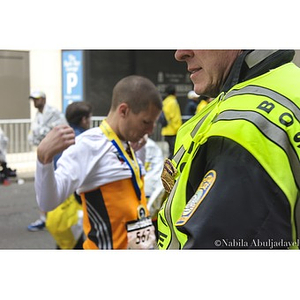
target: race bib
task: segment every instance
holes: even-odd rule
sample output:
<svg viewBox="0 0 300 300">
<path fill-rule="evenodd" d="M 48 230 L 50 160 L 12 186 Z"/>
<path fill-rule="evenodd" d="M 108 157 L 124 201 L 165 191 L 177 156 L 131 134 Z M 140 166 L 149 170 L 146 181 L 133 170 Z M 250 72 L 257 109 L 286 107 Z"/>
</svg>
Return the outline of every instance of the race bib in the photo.
<svg viewBox="0 0 300 300">
<path fill-rule="evenodd" d="M 156 243 L 155 230 L 150 217 L 146 218 L 144 218 L 139 220 L 133 221 L 127 223 L 128 250 L 129 249 L 155 249 L 156 247 Z"/>
</svg>

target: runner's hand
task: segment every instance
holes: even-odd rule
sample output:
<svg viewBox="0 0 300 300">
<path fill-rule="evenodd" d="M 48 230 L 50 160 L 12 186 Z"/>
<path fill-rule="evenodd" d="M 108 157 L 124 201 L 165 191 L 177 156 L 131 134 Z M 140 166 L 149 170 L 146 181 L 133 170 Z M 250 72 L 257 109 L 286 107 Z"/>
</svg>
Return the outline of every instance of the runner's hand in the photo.
<svg viewBox="0 0 300 300">
<path fill-rule="evenodd" d="M 146 135 L 148 134 L 144 135 L 144 137 L 143 137 L 137 142 L 130 142 L 130 145 L 135 152 L 139 150 L 147 143 L 148 135 Z"/>
<path fill-rule="evenodd" d="M 47 164 L 52 162 L 54 156 L 62 152 L 70 146 L 75 144 L 75 135 L 74 131 L 70 126 L 66 125 L 58 125 L 51 130 L 41 142 L 37 148 L 37 152 L 38 160 L 43 164 Z"/>
</svg>

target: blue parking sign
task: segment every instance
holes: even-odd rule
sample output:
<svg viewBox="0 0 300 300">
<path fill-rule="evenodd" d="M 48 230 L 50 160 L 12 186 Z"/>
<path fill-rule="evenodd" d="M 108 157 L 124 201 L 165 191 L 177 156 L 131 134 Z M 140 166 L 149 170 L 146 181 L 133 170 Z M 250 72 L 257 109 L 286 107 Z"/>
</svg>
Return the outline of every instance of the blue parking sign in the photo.
<svg viewBox="0 0 300 300">
<path fill-rule="evenodd" d="M 63 102 L 63 111 L 65 114 L 66 107 L 71 103 L 77 101 L 83 101 L 83 51 L 81 50 L 62 50 L 62 80 Z"/>
</svg>

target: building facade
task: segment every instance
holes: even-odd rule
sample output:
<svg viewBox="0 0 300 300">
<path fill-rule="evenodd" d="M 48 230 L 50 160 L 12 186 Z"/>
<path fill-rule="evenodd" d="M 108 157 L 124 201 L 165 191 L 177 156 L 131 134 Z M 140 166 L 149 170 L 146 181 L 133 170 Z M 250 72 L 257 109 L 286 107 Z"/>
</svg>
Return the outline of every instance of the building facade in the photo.
<svg viewBox="0 0 300 300">
<path fill-rule="evenodd" d="M 181 109 L 185 106 L 187 92 L 193 88 L 184 63 L 178 63 L 174 57 L 174 50 L 62 50 L 38 50 L 22 51 L 0 50 L 0 119 L 23 119 L 32 118 L 36 111 L 28 97 L 31 89 L 41 89 L 46 93 L 47 103 L 63 111 L 67 105 L 73 101 L 87 101 L 93 104 L 95 116 L 104 116 L 108 113 L 113 86 L 123 77 L 133 74 L 146 76 L 154 82 L 163 96 L 167 85 L 174 84 L 177 90 L 177 95 Z M 300 67 L 300 50 L 296 50 L 294 61 Z"/>
</svg>

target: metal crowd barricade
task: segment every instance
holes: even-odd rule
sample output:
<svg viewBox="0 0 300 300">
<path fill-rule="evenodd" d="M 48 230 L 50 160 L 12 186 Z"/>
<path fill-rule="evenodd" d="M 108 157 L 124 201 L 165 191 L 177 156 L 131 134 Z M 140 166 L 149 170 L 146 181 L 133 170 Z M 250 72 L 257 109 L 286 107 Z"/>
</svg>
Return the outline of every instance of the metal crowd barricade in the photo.
<svg viewBox="0 0 300 300">
<path fill-rule="evenodd" d="M 5 134 L 8 138 L 8 143 L 7 152 L 8 154 L 13 153 L 13 154 L 18 153 L 23 153 L 32 152 L 33 150 L 32 146 L 28 144 L 27 137 L 30 130 L 31 123 L 31 119 L 7 119 L 5 120 L 0 120 L 0 126 Z M 91 117 L 91 126 L 94 127 L 99 126 L 101 122 L 105 117 L 97 116 Z"/>
<path fill-rule="evenodd" d="M 36 158 L 36 149 L 28 144 L 27 138 L 31 125 L 31 119 L 7 119 L 5 120 L 0 120 L 0 126 L 3 131 L 8 138 L 7 157 L 7 161 L 10 167 L 17 169 L 17 173 L 26 173 L 33 174 L 35 170 Z M 159 143 L 163 149 L 165 147 L 164 143 L 164 139 L 161 135 L 161 126 L 158 122 L 155 127 L 152 135 L 150 137 L 155 141 Z M 91 127 L 98 127 L 105 118 L 104 116 L 93 116 L 91 119 Z M 183 116 L 183 121 L 185 121 L 185 116 Z"/>
<path fill-rule="evenodd" d="M 8 138 L 8 142 L 7 153 L 21 153 L 28 152 L 32 151 L 31 147 L 28 143 L 27 140 L 27 136 L 30 129 L 31 120 L 29 119 L 8 119 L 6 120 L 0 120 L 0 126 L 5 134 Z"/>
<path fill-rule="evenodd" d="M 26 176 L 27 177 L 33 177 L 34 171 L 35 173 L 36 154 L 35 150 L 30 146 L 27 140 L 27 135 L 30 130 L 31 120 L 29 119 L 7 119 L 5 120 L 0 120 L 0 126 L 4 133 L 8 138 L 7 152 L 6 159 L 9 167 L 13 169 L 17 169 L 17 175 L 20 177 Z"/>
<path fill-rule="evenodd" d="M 93 116 L 92 115 L 91 122 L 90 126 L 93 127 L 98 127 L 101 123 L 106 117 L 102 116 Z"/>
</svg>

